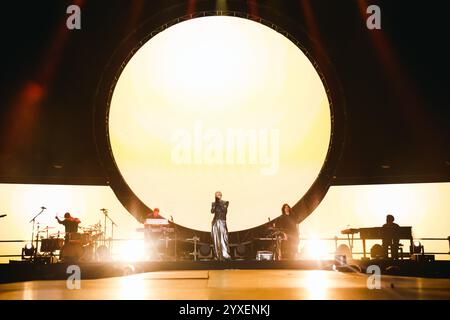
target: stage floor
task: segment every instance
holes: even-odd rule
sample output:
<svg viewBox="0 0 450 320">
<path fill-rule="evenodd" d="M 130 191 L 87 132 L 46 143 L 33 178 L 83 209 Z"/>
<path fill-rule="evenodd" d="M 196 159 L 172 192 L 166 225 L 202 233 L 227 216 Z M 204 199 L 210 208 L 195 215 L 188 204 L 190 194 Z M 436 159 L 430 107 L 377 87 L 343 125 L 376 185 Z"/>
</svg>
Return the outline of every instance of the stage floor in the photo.
<svg viewBox="0 0 450 320">
<path fill-rule="evenodd" d="M 450 279 L 433 279 L 391 276 L 382 276 L 381 289 L 367 289 L 367 275 L 360 273 L 343 273 L 334 271 L 314 270 L 190 270 L 188 271 L 173 271 L 151 272 L 120 277 L 81 281 L 81 289 L 68 290 L 66 286 L 66 281 L 60 280 L 33 281 L 5 284 L 0 284 L 0 300 L 15 299 L 99 299 L 103 300 L 116 299 L 162 299 L 173 300 L 238 299 L 296 300 L 303 299 L 357 299 L 450 299 Z"/>
</svg>

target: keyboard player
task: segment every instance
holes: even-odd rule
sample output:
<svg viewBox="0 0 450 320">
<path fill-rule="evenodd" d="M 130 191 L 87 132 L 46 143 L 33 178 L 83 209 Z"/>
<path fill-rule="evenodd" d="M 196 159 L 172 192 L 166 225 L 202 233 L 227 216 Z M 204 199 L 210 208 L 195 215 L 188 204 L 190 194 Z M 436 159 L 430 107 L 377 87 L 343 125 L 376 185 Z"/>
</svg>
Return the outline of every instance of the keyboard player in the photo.
<svg viewBox="0 0 450 320">
<path fill-rule="evenodd" d="M 147 218 L 148 219 L 161 219 L 161 217 L 159 214 L 160 211 L 159 208 L 154 208 L 154 210 L 153 211 L 148 213 Z"/>
<path fill-rule="evenodd" d="M 386 216 L 386 223 L 382 226 L 383 230 L 383 235 L 382 244 L 384 251 L 384 258 L 388 258 L 389 247 L 391 247 L 391 255 L 393 259 L 398 259 L 399 241 L 398 230 L 399 232 L 399 225 L 393 222 L 395 220 L 394 216 L 390 214 Z"/>
<path fill-rule="evenodd" d="M 144 237 L 146 248 L 148 254 L 148 258 L 152 259 L 157 259 L 161 258 L 161 255 L 164 250 L 164 234 L 163 230 L 169 225 L 169 222 L 160 216 L 160 212 L 159 208 L 155 208 L 147 214 L 147 219 L 144 225 Z"/>
<path fill-rule="evenodd" d="M 299 241 L 298 227 L 298 223 L 292 213 L 291 207 L 287 204 L 283 204 L 281 211 L 282 213 L 276 224 L 276 227 L 283 229 L 287 237 L 286 241 L 282 245 L 282 253 L 283 259 L 295 259 L 297 253 Z"/>
</svg>

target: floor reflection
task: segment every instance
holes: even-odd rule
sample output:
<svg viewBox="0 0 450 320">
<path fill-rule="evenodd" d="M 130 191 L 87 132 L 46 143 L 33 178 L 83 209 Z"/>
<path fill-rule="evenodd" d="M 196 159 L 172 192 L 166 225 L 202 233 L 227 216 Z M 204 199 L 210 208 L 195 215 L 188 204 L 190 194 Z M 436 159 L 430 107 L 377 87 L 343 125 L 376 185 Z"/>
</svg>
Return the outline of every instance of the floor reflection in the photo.
<svg viewBox="0 0 450 320">
<path fill-rule="evenodd" d="M 129 276 L 121 277 L 118 282 L 117 293 L 119 294 L 118 298 L 122 300 L 140 300 L 145 299 L 146 294 L 147 290 L 152 290 L 146 285 L 146 281 L 142 275 L 131 275 Z"/>
<path fill-rule="evenodd" d="M 113 278 L 93 280 L 82 280 L 80 289 L 69 290 L 66 281 L 33 281 L 0 285 L 0 300 L 11 299 L 84 299 L 104 300 L 113 299 L 129 300 L 150 299 L 178 300 L 182 299 L 202 300 L 207 299 L 230 300 L 228 299 L 243 300 L 264 299 L 268 300 L 339 299 L 382 299 L 386 300 L 401 299 L 450 299 L 450 279 L 432 279 L 382 276 L 381 290 L 370 290 L 367 286 L 367 275 L 360 273 L 346 273 L 334 271 L 311 270 L 187 270 L 185 271 L 176 271 L 156 272 Z"/>
<path fill-rule="evenodd" d="M 330 280 L 329 278 L 330 272 L 317 270 L 314 270 L 309 272 L 306 276 L 306 289 L 309 295 L 308 299 L 318 300 L 322 300 L 327 298 L 327 293 L 330 286 Z"/>
</svg>

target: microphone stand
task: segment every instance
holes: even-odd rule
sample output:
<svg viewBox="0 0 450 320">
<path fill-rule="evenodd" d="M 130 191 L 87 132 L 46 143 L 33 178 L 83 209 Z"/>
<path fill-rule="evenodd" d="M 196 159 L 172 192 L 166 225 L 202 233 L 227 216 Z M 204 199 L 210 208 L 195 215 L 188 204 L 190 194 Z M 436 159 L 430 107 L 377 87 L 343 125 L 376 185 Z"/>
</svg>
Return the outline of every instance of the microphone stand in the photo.
<svg viewBox="0 0 450 320">
<path fill-rule="evenodd" d="M 175 237 L 174 245 L 174 249 L 175 261 L 177 261 L 177 240 L 178 242 L 177 233 L 176 224 L 174 222 L 173 216 L 170 216 L 172 224 L 173 224 Z"/>
<path fill-rule="evenodd" d="M 104 208 L 99 210 L 104 214 L 105 218 L 103 219 L 105 219 L 104 226 L 103 241 L 103 245 L 106 245 L 106 232 L 107 228 L 106 221 L 107 223 L 108 210 Z"/>
<path fill-rule="evenodd" d="M 111 223 L 111 239 L 109 245 L 110 256 L 112 253 L 112 246 L 113 242 L 112 242 L 114 234 L 114 226 L 118 227 L 118 225 L 109 217 L 108 213 L 108 209 L 103 208 L 99 210 L 104 214 L 105 218 L 104 232 L 105 242 L 106 240 L 106 230 L 107 218 Z"/>
<path fill-rule="evenodd" d="M 31 244 L 33 243 L 34 239 L 35 222 L 36 218 L 42 214 L 46 209 L 45 207 L 41 207 L 41 211 L 30 220 L 29 223 L 33 222 L 32 227 L 32 233 Z M 37 249 L 38 243 L 38 239 L 37 237 L 36 240 L 36 247 L 34 248 L 35 252 L 34 254 L 34 258 L 36 258 Z M 38 233 L 37 236 L 38 237 Z"/>
</svg>

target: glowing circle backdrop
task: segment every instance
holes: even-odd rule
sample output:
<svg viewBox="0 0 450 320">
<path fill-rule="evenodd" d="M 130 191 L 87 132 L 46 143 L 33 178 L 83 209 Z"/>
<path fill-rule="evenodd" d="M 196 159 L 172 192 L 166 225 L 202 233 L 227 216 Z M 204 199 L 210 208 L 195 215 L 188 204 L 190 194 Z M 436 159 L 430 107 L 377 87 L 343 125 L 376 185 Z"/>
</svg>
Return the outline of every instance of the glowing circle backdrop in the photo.
<svg viewBox="0 0 450 320">
<path fill-rule="evenodd" d="M 209 231 L 212 216 L 209 210 L 216 190 L 220 190 L 229 202 L 228 226 L 230 231 L 252 228 L 278 216 L 283 203 L 295 204 L 309 189 L 319 174 L 326 157 L 331 135 L 330 104 L 323 83 L 310 61 L 298 47 L 283 35 L 264 25 L 247 19 L 225 16 L 212 16 L 193 19 L 176 24 L 157 34 L 137 51 L 122 71 L 114 89 L 109 110 L 108 130 L 112 153 L 120 173 L 135 195 L 150 208 L 159 207 L 163 216 L 173 216 L 175 223 L 197 230 Z"/>
</svg>

